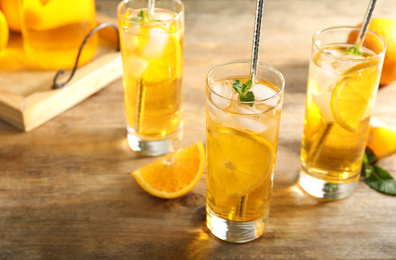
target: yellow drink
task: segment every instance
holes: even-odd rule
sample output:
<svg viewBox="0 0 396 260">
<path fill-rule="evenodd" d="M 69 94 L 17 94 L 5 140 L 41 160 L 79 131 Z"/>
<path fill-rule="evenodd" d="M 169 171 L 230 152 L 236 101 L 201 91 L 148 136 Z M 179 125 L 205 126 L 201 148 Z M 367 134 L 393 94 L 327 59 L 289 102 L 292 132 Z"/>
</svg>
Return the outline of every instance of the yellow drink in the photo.
<svg viewBox="0 0 396 260">
<path fill-rule="evenodd" d="M 208 227 L 214 235 L 222 239 L 233 242 L 245 242 L 256 238 L 262 234 L 266 225 L 269 214 L 273 182 L 282 100 L 283 96 L 282 92 L 283 86 L 263 78 L 257 77 L 255 83 L 251 88 L 256 100 L 248 104 L 239 100 L 239 95 L 233 88 L 233 80 L 239 79 L 242 83 L 249 81 L 247 77 L 237 76 L 232 78 L 216 79 L 207 87 L 207 198 Z M 223 225 L 231 225 L 230 230 L 224 235 Z"/>
<path fill-rule="evenodd" d="M 167 153 L 172 147 L 159 148 L 155 151 L 145 151 L 142 142 L 152 142 L 172 139 L 176 141 L 180 138 L 182 123 L 182 103 L 183 45 L 184 22 L 182 13 L 157 7 L 153 16 L 143 19 L 142 14 L 147 15 L 147 8 L 128 8 L 122 3 L 119 8 L 120 37 L 123 65 L 124 76 L 123 80 L 125 109 L 127 121 L 129 143 L 132 149 L 150 155 L 156 155 Z"/>
<path fill-rule="evenodd" d="M 80 47 L 85 37 L 96 25 L 95 8 L 95 0 L 20 0 L 22 16 L 22 29 L 25 52 L 32 61 L 36 61 L 38 66 L 45 69 L 69 69 L 73 68 Z M 94 33 L 90 38 L 84 47 L 79 61 L 79 65 L 87 64 L 94 56 L 98 46 L 98 36 Z"/>
<path fill-rule="evenodd" d="M 359 178 L 364 154 L 370 118 L 378 86 L 382 64 L 382 59 L 376 53 L 363 47 L 360 50 L 360 54 L 348 54 L 348 49 L 354 45 L 346 44 L 336 44 L 322 45 L 315 50 L 311 60 L 308 79 L 306 109 L 301 155 L 301 171 L 299 184 L 307 193 L 315 197 L 331 199 L 342 198 L 351 194 Z"/>
</svg>

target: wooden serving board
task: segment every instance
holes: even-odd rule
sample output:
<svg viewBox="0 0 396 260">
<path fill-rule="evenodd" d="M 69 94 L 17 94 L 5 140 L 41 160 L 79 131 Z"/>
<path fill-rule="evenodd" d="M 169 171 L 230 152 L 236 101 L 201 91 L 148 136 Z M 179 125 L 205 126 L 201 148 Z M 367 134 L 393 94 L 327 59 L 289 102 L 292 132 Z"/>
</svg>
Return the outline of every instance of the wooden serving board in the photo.
<svg viewBox="0 0 396 260">
<path fill-rule="evenodd" d="M 61 89 L 52 89 L 53 81 L 57 71 L 51 71 L 35 70 L 31 65 L 25 62 L 22 49 L 22 40 L 20 35 L 16 34 L 11 34 L 8 46 L 8 57 L 0 56 L 0 118 L 15 126 L 15 127 L 24 131 L 29 131 L 39 126 L 80 102 L 109 84 L 109 83 L 122 76 L 122 65 L 120 52 L 116 50 L 118 42 L 118 34 L 114 28 L 105 28 L 97 32 L 99 35 L 99 47 L 95 57 L 91 62 L 77 69 L 71 81 Z M 98 24 L 106 22 L 111 22 L 117 24 L 116 20 L 97 13 Z M 69 76 L 72 71 L 66 71 L 58 80 L 63 83 Z"/>
</svg>

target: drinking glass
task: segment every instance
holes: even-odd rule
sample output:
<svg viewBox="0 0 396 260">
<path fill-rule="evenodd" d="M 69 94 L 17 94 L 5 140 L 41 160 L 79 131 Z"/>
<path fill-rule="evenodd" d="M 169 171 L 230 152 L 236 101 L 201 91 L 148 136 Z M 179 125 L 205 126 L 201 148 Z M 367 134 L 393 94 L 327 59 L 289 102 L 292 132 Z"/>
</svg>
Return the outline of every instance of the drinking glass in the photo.
<svg viewBox="0 0 396 260">
<path fill-rule="evenodd" d="M 134 151 L 153 156 L 165 154 L 173 150 L 177 147 L 182 134 L 182 91 L 183 57 L 184 7 L 181 1 L 173 0 L 156 1 L 155 10 L 152 14 L 148 10 L 147 1 L 137 0 L 121 1 L 118 7 L 118 14 L 120 29 L 120 37 L 123 68 L 124 101 L 127 120 L 128 140 L 129 145 Z"/>
<path fill-rule="evenodd" d="M 225 62 L 210 70 L 206 78 L 206 132 L 207 140 L 206 144 L 207 158 L 207 225 L 209 229 L 216 237 L 230 242 L 241 243 L 253 240 L 262 235 L 267 224 L 269 215 L 280 120 L 284 86 L 284 79 L 281 73 L 273 67 L 261 63 L 257 65 L 256 79 L 249 91 L 254 93 L 255 101 L 241 101 L 238 94 L 233 88 L 234 80 L 238 80 L 242 83 L 249 81 L 250 67 L 250 61 L 244 60 Z"/>
<path fill-rule="evenodd" d="M 360 28 L 352 27 L 332 27 L 318 32 L 313 36 L 312 51 L 309 68 L 306 107 L 301 154 L 301 169 L 298 184 L 308 195 L 321 199 L 339 199 L 344 198 L 352 194 L 359 178 L 365 149 L 371 113 L 378 87 L 386 46 L 382 37 L 369 30 L 358 54 L 351 51 Z M 369 41 L 376 44 L 377 49 L 369 49 L 363 46 Z"/>
<path fill-rule="evenodd" d="M 155 2 L 155 10 L 152 15 L 148 10 L 147 0 L 121 1 L 118 7 L 118 13 L 123 70 L 124 101 L 127 120 L 128 140 L 129 145 L 134 151 L 153 156 L 165 154 L 173 150 L 178 146 L 182 133 L 182 86 L 183 62 L 184 6 L 180 0 L 164 0 Z"/>
</svg>

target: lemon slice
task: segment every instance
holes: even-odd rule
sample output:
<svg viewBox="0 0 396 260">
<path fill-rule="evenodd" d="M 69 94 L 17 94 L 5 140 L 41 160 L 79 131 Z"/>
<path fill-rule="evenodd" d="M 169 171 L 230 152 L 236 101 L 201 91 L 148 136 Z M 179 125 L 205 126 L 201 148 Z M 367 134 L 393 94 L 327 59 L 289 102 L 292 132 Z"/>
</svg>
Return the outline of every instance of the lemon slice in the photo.
<svg viewBox="0 0 396 260">
<path fill-rule="evenodd" d="M 380 70 L 379 69 L 379 62 L 375 60 L 370 61 L 358 64 L 350 68 L 343 73 L 343 77 L 336 85 L 333 91 L 330 105 L 332 114 L 336 122 L 343 128 L 351 132 L 356 132 L 360 122 L 368 114 L 369 104 L 378 83 Z"/>
<path fill-rule="evenodd" d="M 265 140 L 261 138 L 248 133 L 228 128 L 220 128 L 217 136 L 218 140 L 212 144 L 214 149 L 210 150 L 214 153 L 208 157 L 208 166 L 212 173 L 211 177 L 214 181 L 214 185 L 219 185 L 225 190 L 228 196 L 239 196 L 244 195 L 258 187 L 270 174 L 273 164 L 273 149 L 271 144 Z"/>
</svg>

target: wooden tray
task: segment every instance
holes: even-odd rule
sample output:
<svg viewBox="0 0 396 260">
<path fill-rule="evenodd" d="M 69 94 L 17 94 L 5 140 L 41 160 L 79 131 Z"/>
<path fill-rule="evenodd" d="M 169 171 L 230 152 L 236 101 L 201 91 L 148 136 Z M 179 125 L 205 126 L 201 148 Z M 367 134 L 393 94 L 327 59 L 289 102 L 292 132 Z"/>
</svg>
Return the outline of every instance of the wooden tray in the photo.
<svg viewBox="0 0 396 260">
<path fill-rule="evenodd" d="M 114 28 L 106 28 L 99 31 L 99 48 L 95 57 L 91 62 L 77 69 L 71 81 L 61 89 L 52 89 L 53 80 L 57 71 L 36 71 L 28 69 L 28 66 L 23 65 L 22 42 L 21 36 L 16 34 L 11 34 L 8 47 L 16 53 L 9 59 L 0 59 L 0 67 L 8 68 L 4 70 L 0 70 L 0 118 L 8 122 L 18 128 L 24 131 L 29 131 L 39 126 L 80 102 L 109 84 L 109 83 L 122 76 L 122 65 L 120 53 L 115 50 L 118 42 L 118 36 Z M 111 22 L 117 25 L 117 21 L 111 18 L 98 14 L 97 16 L 98 24 L 106 22 Z M 66 71 L 60 80 L 62 82 L 70 76 L 70 71 Z"/>
</svg>

